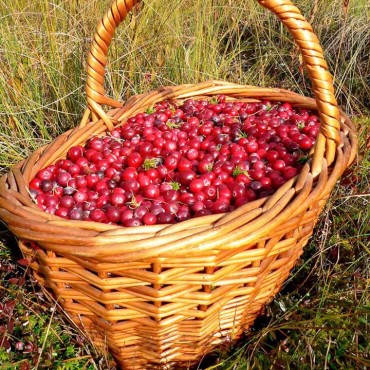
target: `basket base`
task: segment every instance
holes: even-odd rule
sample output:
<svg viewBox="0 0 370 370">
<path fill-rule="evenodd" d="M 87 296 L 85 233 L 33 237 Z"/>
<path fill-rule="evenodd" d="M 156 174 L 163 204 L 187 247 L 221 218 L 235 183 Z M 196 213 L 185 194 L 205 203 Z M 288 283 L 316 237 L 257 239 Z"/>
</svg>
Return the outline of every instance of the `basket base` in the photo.
<svg viewBox="0 0 370 370">
<path fill-rule="evenodd" d="M 301 227 L 294 232 L 289 232 L 290 240 L 295 232 L 297 237 L 293 247 L 272 256 L 263 273 L 265 275 L 257 289 L 254 283 L 240 284 L 234 287 L 235 291 L 234 296 L 219 303 L 211 305 L 197 317 L 185 318 L 181 313 L 162 320 L 143 319 L 121 320 L 112 323 L 91 313 L 88 302 L 77 298 L 71 299 L 72 292 L 65 292 L 72 289 L 77 293 L 75 284 L 70 285 L 52 282 L 48 276 L 52 275 L 52 271 L 45 267 L 45 262 L 48 258 L 40 249 L 35 256 L 35 250 L 27 243 L 19 242 L 21 249 L 26 258 L 34 260 L 30 265 L 34 270 L 34 276 L 43 285 L 51 289 L 56 296 L 60 297 L 59 301 L 72 320 L 87 336 L 94 344 L 102 354 L 112 353 L 119 369 L 136 370 L 147 369 L 164 370 L 188 368 L 196 363 L 218 346 L 233 343 L 254 323 L 255 319 L 264 307 L 280 289 L 287 276 L 301 254 L 310 234 L 306 228 Z M 39 263 L 41 258 L 44 262 L 43 266 Z M 284 244 L 284 238 L 279 242 Z M 246 290 L 251 294 L 245 295 Z M 278 242 L 276 248 L 280 247 Z"/>
</svg>

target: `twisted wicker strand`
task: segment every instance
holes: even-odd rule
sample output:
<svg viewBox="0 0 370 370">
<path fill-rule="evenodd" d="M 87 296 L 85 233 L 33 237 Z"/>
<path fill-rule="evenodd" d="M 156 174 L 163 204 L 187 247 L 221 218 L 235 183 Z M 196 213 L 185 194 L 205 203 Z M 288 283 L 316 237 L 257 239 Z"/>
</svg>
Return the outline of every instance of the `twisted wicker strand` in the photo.
<svg viewBox="0 0 370 370">
<path fill-rule="evenodd" d="M 86 85 L 87 103 L 92 112 L 93 120 L 100 118 L 105 122 L 109 130 L 113 129 L 114 125 L 110 117 L 104 111 L 101 106 L 107 105 L 111 107 L 118 108 L 122 106 L 122 104 L 113 99 L 106 96 L 104 88 L 105 70 L 107 62 L 107 54 L 115 31 L 118 26 L 126 17 L 133 7 L 137 4 L 139 0 L 115 0 L 112 6 L 100 22 L 97 28 L 92 44 L 87 60 L 87 78 Z"/>
</svg>

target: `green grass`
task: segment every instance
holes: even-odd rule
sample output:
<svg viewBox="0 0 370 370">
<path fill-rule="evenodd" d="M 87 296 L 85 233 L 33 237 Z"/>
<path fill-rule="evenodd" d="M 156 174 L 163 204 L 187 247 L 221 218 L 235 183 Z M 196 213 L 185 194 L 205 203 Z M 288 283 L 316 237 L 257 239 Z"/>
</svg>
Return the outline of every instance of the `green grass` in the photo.
<svg viewBox="0 0 370 370">
<path fill-rule="evenodd" d="M 370 102 L 370 5 L 367 0 L 351 1 L 347 10 L 342 0 L 302 0 L 297 2 L 312 24 L 322 43 L 330 69 L 334 75 L 337 98 L 342 108 L 353 116 L 360 129 L 360 155 L 343 184 L 338 185 L 304 254 L 283 289 L 239 344 L 231 349 L 222 348 L 199 367 L 215 362 L 213 369 L 296 369 L 364 369 L 369 366 L 369 328 L 370 184 L 369 170 Z M 302 70 L 298 51 L 291 38 L 274 16 L 270 15 L 253 0 L 175 0 L 170 3 L 161 0 L 146 0 L 140 10 L 119 27 L 110 51 L 106 87 L 109 95 L 122 100 L 138 93 L 152 90 L 158 86 L 198 82 L 214 78 L 245 84 L 285 87 L 306 95 L 312 95 L 307 75 Z M 111 1 L 105 0 L 0 0 L 0 172 L 4 173 L 8 168 L 60 134 L 78 123 L 85 108 L 84 87 L 85 75 L 85 60 L 96 23 Z M 28 278 L 24 279 L 24 269 L 13 262 L 17 258 L 10 255 L 9 248 L 13 245 L 5 226 L 1 231 L 0 279 L 0 301 L 2 305 L 0 312 L 0 368 L 108 369 L 107 362 L 69 321 L 49 296 Z"/>
<path fill-rule="evenodd" d="M 289 88 L 304 94 L 311 94 L 306 74 L 302 73 L 298 51 L 291 38 L 277 19 L 252 0 L 233 2 L 226 0 L 176 0 L 166 7 L 166 2 L 158 0 L 147 0 L 139 12 L 121 25 L 111 48 L 106 85 L 109 94 L 118 99 L 124 99 L 139 92 L 151 91 L 156 86 L 197 82 L 213 78 L 260 86 L 277 86 Z M 66 1 L 0 0 L 0 120 L 1 124 L 0 165 L 3 170 L 30 154 L 33 150 L 76 124 L 82 115 L 85 105 L 84 94 L 85 60 L 96 23 L 109 2 L 96 0 Z M 370 86 L 370 61 L 368 48 L 370 37 L 370 5 L 364 0 L 351 3 L 346 16 L 341 0 L 319 2 L 305 0 L 300 2 L 300 6 L 312 23 L 322 42 L 331 70 L 335 75 L 336 90 L 341 106 L 351 113 L 359 113 L 369 106 Z M 319 6 L 315 12 L 315 2 Z"/>
</svg>

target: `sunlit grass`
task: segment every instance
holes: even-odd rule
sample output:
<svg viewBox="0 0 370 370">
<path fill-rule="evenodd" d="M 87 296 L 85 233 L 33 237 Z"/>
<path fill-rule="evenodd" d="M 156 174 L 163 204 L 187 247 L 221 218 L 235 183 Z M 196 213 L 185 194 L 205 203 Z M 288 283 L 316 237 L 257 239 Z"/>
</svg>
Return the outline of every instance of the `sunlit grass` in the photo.
<svg viewBox="0 0 370 370">
<path fill-rule="evenodd" d="M 252 0 L 236 2 L 224 0 L 178 0 L 171 2 L 171 6 L 160 0 L 147 0 L 118 30 L 110 51 L 106 87 L 108 94 L 119 100 L 124 100 L 132 95 L 150 90 L 161 85 L 193 83 L 211 79 L 222 79 L 244 84 L 290 88 L 300 93 L 311 95 L 310 84 L 300 65 L 299 53 L 290 36 L 278 20 Z M 0 166 L 5 169 L 42 144 L 44 140 L 49 140 L 77 123 L 85 107 L 84 91 L 85 71 L 85 60 L 96 23 L 108 5 L 110 1 L 62 1 L 0 0 L 0 133 L 1 141 L 7 142 L 7 137 L 12 136 L 12 147 L 19 150 L 2 151 L 0 155 Z M 370 38 L 370 4 L 364 0 L 351 3 L 346 14 L 341 0 L 321 2 L 313 2 L 306 0 L 299 3 L 300 7 L 312 23 L 322 42 L 335 82 L 340 103 L 349 113 L 362 112 L 369 103 L 370 60 L 368 47 Z"/>
</svg>

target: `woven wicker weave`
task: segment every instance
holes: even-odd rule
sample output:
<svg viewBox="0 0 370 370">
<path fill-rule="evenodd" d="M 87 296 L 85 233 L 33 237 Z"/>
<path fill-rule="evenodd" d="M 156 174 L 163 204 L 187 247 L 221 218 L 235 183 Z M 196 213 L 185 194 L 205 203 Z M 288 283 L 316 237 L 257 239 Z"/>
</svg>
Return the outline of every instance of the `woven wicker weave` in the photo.
<svg viewBox="0 0 370 370">
<path fill-rule="evenodd" d="M 163 88 L 132 98 L 124 105 L 105 96 L 104 79 L 107 52 L 115 30 L 137 1 L 133 0 L 116 0 L 98 27 L 88 59 L 87 97 L 89 108 L 78 126 L 55 139 L 51 144 L 38 150 L 0 179 L 0 216 L 19 240 L 20 247 L 41 284 L 51 289 L 71 318 L 87 332 L 97 344 L 108 348 L 122 367 L 139 369 L 150 368 L 177 368 L 182 364 L 192 363 L 223 341 L 236 338 L 251 325 L 263 306 L 278 292 L 312 233 L 319 214 L 338 178 L 354 158 L 357 144 L 354 128 L 348 117 L 338 109 L 333 93 L 332 80 L 316 36 L 299 11 L 287 0 L 258 0 L 262 5 L 273 11 L 290 31 L 301 50 L 311 80 L 316 101 L 285 90 L 252 87 L 217 81 Z M 289 102 L 296 106 L 318 110 L 321 120 L 321 128 L 312 159 L 304 166 L 300 175 L 286 183 L 271 196 L 251 202 L 230 213 L 200 217 L 173 225 L 160 225 L 132 228 L 82 221 L 70 221 L 42 212 L 31 199 L 28 192 L 28 184 L 40 169 L 64 157 L 71 146 L 85 143 L 92 135 L 104 135 L 116 125 L 125 123 L 127 118 L 164 99 L 209 98 L 218 94 L 226 94 L 229 100 L 267 98 L 271 100 Z M 107 105 L 113 108 L 106 114 L 101 105 Z"/>
</svg>

